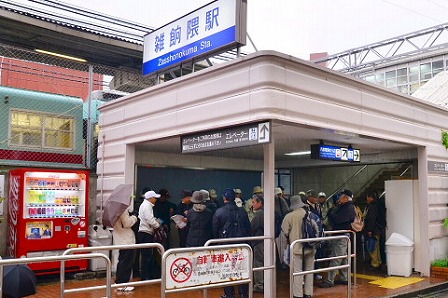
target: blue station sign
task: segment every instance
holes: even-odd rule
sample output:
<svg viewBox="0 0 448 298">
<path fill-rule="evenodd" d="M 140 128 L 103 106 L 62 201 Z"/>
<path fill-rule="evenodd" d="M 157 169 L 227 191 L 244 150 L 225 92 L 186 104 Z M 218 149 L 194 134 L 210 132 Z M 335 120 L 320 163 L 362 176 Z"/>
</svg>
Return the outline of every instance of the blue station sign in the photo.
<svg viewBox="0 0 448 298">
<path fill-rule="evenodd" d="M 351 147 L 345 147 L 335 146 L 320 144 L 312 144 L 311 147 L 311 158 L 316 159 L 328 160 L 337 161 L 356 162 L 360 162 L 360 154 L 361 154 L 359 149 L 355 149 Z"/>
<path fill-rule="evenodd" d="M 230 48 L 237 45 L 244 45 L 246 40 L 246 9 L 245 2 L 241 0 L 216 0 L 174 21 L 163 26 L 144 36 L 143 69 L 143 75 L 147 75 L 161 71 L 200 56 L 204 56 Z"/>
</svg>

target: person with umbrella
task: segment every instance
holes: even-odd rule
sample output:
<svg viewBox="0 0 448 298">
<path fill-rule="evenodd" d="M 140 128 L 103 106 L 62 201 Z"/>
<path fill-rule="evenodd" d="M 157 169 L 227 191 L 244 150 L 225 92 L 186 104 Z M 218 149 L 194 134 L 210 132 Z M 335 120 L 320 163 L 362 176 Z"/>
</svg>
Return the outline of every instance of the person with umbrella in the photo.
<svg viewBox="0 0 448 298">
<path fill-rule="evenodd" d="M 135 234 L 131 227 L 137 222 L 137 217 L 133 215 L 130 215 L 133 186 L 132 184 L 120 184 L 113 190 L 105 204 L 102 216 L 102 222 L 104 227 L 113 227 L 113 240 L 115 245 L 130 245 L 135 244 Z M 116 276 L 116 283 L 125 283 L 130 281 L 132 270 L 134 255 L 134 250 L 128 250 L 119 250 L 119 253 Z M 117 289 L 121 291 L 133 291 L 135 287 L 125 287 Z"/>
<path fill-rule="evenodd" d="M 161 225 L 154 215 L 153 209 L 156 202 L 160 195 L 151 190 L 151 191 L 146 192 L 144 196 L 145 198 L 139 209 L 139 216 L 140 222 L 138 234 L 138 243 L 154 243 L 154 235 L 155 229 L 159 229 Z M 154 259 L 153 248 L 146 248 L 141 250 L 141 280 L 148 280 L 154 278 L 156 278 L 151 270 L 154 266 Z"/>
<path fill-rule="evenodd" d="M 136 243 L 135 235 L 132 227 L 137 221 L 137 217 L 130 214 L 130 210 L 128 207 L 121 215 L 113 227 L 113 239 L 114 245 L 132 245 Z M 126 283 L 130 281 L 133 265 L 135 251 L 132 249 L 123 249 L 119 251 L 117 268 L 116 273 L 116 278 L 115 282 L 118 284 L 121 283 Z M 128 286 L 120 288 L 116 289 L 119 291 L 129 292 L 134 290 L 134 287 Z"/>
</svg>

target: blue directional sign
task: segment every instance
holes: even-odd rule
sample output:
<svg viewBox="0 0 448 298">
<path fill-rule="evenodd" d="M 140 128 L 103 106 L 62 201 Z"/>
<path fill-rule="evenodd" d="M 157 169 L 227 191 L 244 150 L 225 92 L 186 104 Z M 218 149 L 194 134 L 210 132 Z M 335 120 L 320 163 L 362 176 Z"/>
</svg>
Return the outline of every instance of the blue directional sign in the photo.
<svg viewBox="0 0 448 298">
<path fill-rule="evenodd" d="M 351 147 L 347 147 L 333 146 L 321 144 L 312 144 L 311 147 L 311 158 L 316 159 L 328 160 L 339 161 L 356 162 L 360 162 L 360 149 L 355 149 Z"/>
</svg>

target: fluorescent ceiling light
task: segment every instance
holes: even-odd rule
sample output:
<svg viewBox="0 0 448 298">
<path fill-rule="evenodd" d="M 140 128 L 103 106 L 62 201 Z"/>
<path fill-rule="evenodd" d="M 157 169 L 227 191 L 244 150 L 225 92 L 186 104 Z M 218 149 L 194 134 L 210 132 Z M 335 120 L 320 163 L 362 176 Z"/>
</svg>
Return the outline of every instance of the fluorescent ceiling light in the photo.
<svg viewBox="0 0 448 298">
<path fill-rule="evenodd" d="M 302 152 L 297 152 L 285 153 L 284 155 L 290 156 L 294 156 L 309 155 L 311 154 L 311 151 L 300 151 Z"/>
<path fill-rule="evenodd" d="M 39 53 L 46 54 L 54 56 L 61 58 L 67 59 L 79 62 L 86 62 L 88 61 L 84 59 L 71 56 L 62 54 L 49 51 L 39 49 L 35 49 L 35 51 Z"/>
</svg>

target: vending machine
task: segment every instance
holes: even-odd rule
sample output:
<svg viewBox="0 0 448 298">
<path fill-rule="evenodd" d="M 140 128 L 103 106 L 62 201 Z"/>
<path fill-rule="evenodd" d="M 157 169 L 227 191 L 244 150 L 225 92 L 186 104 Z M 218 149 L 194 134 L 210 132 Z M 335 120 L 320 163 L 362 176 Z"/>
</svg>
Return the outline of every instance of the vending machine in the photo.
<svg viewBox="0 0 448 298">
<path fill-rule="evenodd" d="M 76 170 L 19 169 L 10 171 L 9 188 L 7 254 L 15 258 L 28 257 L 39 257 L 61 255 L 66 249 L 71 248 L 88 246 L 88 203 L 89 175 L 88 171 Z M 30 263 L 30 268 L 37 274 L 57 273 L 60 269 L 60 262 Z M 66 271 L 80 271 L 88 268 L 88 260 L 79 260 L 67 261 L 65 265 Z"/>
</svg>

